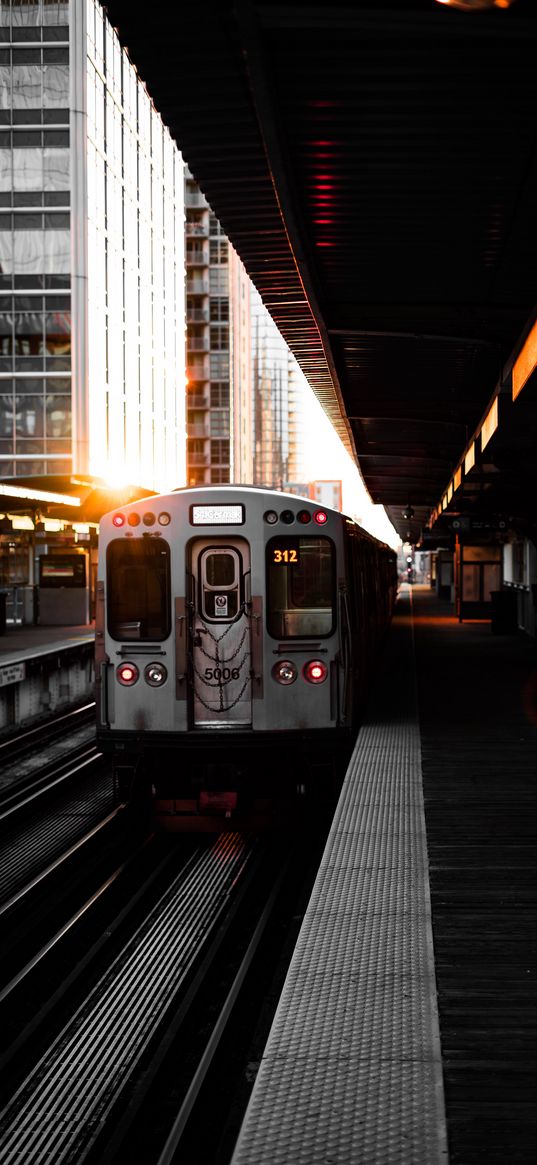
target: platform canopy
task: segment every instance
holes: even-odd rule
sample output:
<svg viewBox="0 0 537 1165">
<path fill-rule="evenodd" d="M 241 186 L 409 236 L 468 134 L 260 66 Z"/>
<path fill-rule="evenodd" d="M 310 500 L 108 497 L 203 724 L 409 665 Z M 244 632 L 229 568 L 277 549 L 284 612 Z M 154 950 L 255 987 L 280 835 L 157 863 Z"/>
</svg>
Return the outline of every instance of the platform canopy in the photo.
<svg viewBox="0 0 537 1165">
<path fill-rule="evenodd" d="M 537 5 L 531 0 L 502 0 L 482 11 L 485 0 L 460 0 L 452 5 L 434 0 L 353 0 L 347 3 L 317 3 L 312 0 L 207 0 L 148 8 L 123 0 L 109 0 L 106 11 L 199 184 L 330 418 L 357 460 L 373 501 L 384 504 L 400 534 L 414 542 L 432 514 L 501 512 L 521 524 L 533 522 L 535 487 L 536 387 L 530 375 L 517 403 L 511 397 L 511 365 L 534 321 L 537 268 Z M 482 443 L 480 433 L 497 393 L 502 393 L 501 422 Z"/>
</svg>

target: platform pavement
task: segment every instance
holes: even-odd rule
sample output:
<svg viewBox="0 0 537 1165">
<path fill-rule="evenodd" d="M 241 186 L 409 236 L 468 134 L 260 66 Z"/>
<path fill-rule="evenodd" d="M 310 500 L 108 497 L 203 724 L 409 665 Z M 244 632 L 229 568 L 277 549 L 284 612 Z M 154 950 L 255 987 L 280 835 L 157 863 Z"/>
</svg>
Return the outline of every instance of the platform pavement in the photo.
<svg viewBox="0 0 537 1165">
<path fill-rule="evenodd" d="M 370 704 L 351 760 L 323 858 L 233 1156 L 233 1165 L 414 1165 L 451 1161 L 451 1165 L 534 1165 L 537 1130 L 536 868 L 537 864 L 537 643 L 521 632 L 495 634 L 489 621 L 459 623 L 448 603 L 423 586 L 403 589 Z M 428 950 L 434 952 L 435 1007 L 430 992 Z M 437 1074 L 438 1029 L 442 1074 Z M 410 710 L 414 692 L 417 716 Z"/>
<path fill-rule="evenodd" d="M 60 650 L 87 641 L 93 640 L 95 632 L 94 624 L 70 626 L 54 625 L 21 626 L 15 627 L 8 625 L 6 634 L 0 636 L 0 666 L 30 658 L 56 650 Z"/>
</svg>

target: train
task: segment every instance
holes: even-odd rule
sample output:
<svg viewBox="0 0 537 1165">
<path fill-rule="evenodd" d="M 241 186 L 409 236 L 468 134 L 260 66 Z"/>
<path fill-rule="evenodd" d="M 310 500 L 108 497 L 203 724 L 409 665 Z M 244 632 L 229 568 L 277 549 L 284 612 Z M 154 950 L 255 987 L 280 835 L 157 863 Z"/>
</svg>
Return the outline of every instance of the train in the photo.
<svg viewBox="0 0 537 1165">
<path fill-rule="evenodd" d="M 96 590 L 96 673 L 97 741 L 102 752 L 111 755 L 119 798 L 150 805 L 156 821 L 164 828 L 187 828 L 243 815 L 286 797 L 320 797 L 325 778 L 332 783 L 351 752 L 382 635 L 390 618 L 397 590 L 396 554 L 343 514 L 304 497 L 252 486 L 224 485 L 180 489 L 135 501 L 105 514 L 100 523 L 98 580 Z"/>
</svg>

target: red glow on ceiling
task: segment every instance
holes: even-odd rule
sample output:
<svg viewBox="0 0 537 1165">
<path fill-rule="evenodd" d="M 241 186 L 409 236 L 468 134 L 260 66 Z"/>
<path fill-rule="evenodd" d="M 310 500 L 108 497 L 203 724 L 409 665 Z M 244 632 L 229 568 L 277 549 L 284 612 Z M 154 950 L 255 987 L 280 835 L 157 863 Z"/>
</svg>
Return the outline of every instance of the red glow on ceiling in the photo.
<svg viewBox="0 0 537 1165">
<path fill-rule="evenodd" d="M 333 224 L 334 220 L 333 218 L 317 218 L 313 221 L 318 225 L 329 225 Z"/>
<path fill-rule="evenodd" d="M 317 241 L 316 244 L 317 247 L 332 247 L 335 245 L 334 242 L 330 241 Z"/>
</svg>

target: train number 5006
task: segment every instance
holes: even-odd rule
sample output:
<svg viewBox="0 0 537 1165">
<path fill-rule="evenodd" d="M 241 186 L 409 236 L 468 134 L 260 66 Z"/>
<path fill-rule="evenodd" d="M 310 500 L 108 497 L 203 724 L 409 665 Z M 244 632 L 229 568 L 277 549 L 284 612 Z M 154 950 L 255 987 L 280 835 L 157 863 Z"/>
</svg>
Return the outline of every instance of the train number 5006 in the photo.
<svg viewBox="0 0 537 1165">
<path fill-rule="evenodd" d="M 218 667 L 216 668 L 206 668 L 204 673 L 206 681 L 214 680 L 218 681 L 222 680 L 227 681 L 231 679 L 235 680 L 239 678 L 239 669 L 235 668 L 231 669 L 226 667 L 222 669 Z"/>
</svg>

